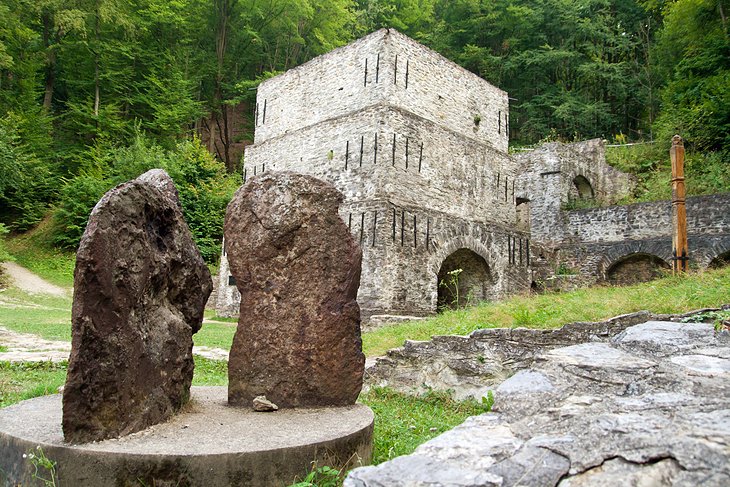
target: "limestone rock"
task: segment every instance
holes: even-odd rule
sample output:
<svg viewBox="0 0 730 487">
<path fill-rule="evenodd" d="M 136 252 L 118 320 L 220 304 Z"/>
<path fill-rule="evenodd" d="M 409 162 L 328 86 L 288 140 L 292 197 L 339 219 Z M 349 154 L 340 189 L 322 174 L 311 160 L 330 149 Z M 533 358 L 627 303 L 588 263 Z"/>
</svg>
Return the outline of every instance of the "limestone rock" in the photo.
<svg viewBox="0 0 730 487">
<path fill-rule="evenodd" d="M 79 443 L 120 436 L 140 430 L 168 418 L 187 401 L 193 373 L 192 335 L 201 328 L 204 305 L 212 288 L 211 277 L 184 221 L 174 184 L 164 171 L 156 170 L 116 187 L 105 194 L 92 211 L 77 253 L 74 288 L 72 349 L 63 397 L 63 429 L 66 442 Z"/>
<path fill-rule="evenodd" d="M 343 484 L 347 487 L 437 485 L 567 487 L 628 485 L 645 486 L 730 486 L 730 408 L 730 334 L 714 331 L 712 324 L 685 324 L 651 321 L 627 329 L 609 343 L 585 343 L 545 351 L 536 357 L 531 369 L 519 372 L 496 388 L 493 412 L 470 418 L 461 425 L 419 446 L 413 454 L 377 465 L 353 470 Z"/>
<path fill-rule="evenodd" d="M 242 297 L 238 326 L 229 357 L 229 404 L 249 406 L 255 396 L 264 395 L 281 407 L 297 407 L 353 404 L 361 390 L 365 356 L 361 352 L 360 316 L 356 298 L 360 277 L 361 251 L 337 213 L 343 196 L 331 185 L 308 176 L 286 173 L 270 173 L 253 179 L 237 191 L 227 210 L 225 229 L 226 251 L 232 273 Z"/>
<path fill-rule="evenodd" d="M 261 412 L 268 412 L 275 411 L 279 409 L 277 405 L 270 401 L 265 396 L 261 395 L 263 396 L 258 396 L 254 398 L 253 403 L 253 407 L 254 411 Z"/>
</svg>

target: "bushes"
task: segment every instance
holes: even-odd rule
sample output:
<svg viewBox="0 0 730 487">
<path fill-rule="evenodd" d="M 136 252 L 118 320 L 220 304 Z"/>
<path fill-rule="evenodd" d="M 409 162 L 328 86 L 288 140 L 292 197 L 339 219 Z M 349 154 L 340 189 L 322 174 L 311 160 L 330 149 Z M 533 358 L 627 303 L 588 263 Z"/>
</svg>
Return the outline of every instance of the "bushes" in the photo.
<svg viewBox="0 0 730 487">
<path fill-rule="evenodd" d="M 54 241 L 57 245 L 71 249 L 77 246 L 85 228 L 91 209 L 105 192 L 116 185 L 134 178 L 152 168 L 164 168 L 174 181 L 179 193 L 184 215 L 194 239 L 207 263 L 215 263 L 219 255 L 226 207 L 233 193 L 241 183 L 239 175 L 227 175 L 224 165 L 213 158 L 197 140 L 181 142 L 171 150 L 166 150 L 150 141 L 142 134 L 138 133 L 132 144 L 126 147 L 114 147 L 98 144 L 89 151 L 87 161 L 81 175 L 67 182 L 62 190 L 59 204 L 54 216 L 57 224 Z"/>
</svg>

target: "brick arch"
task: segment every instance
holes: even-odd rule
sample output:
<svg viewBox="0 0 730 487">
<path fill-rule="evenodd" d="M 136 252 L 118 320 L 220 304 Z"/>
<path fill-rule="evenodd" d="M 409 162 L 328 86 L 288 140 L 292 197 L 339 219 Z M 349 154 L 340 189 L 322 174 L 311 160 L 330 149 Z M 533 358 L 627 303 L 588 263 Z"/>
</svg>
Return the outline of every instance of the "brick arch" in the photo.
<svg viewBox="0 0 730 487">
<path fill-rule="evenodd" d="M 464 249 L 470 250 L 480 257 L 486 262 L 490 272 L 492 281 L 496 283 L 497 275 L 493 265 L 494 261 L 491 257 L 491 253 L 485 244 L 479 240 L 469 235 L 464 235 L 451 238 L 438 248 L 432 255 L 429 261 L 428 268 L 428 274 L 430 285 L 430 289 L 431 307 L 432 311 L 436 311 L 438 299 L 438 274 L 447 258 L 459 250 Z"/>
</svg>

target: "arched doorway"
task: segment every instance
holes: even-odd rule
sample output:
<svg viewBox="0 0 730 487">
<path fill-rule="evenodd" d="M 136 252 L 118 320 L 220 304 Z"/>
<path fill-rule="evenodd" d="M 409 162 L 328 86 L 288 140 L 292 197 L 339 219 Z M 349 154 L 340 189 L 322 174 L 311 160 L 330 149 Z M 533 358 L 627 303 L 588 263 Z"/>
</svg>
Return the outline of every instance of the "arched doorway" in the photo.
<svg viewBox="0 0 730 487">
<path fill-rule="evenodd" d="M 491 297 L 492 279 L 488 264 L 485 259 L 470 249 L 462 248 L 450 254 L 443 262 L 437 276 L 438 298 L 437 305 L 439 310 L 451 308 L 457 308 L 483 301 Z"/>
<path fill-rule="evenodd" d="M 721 268 L 730 265 L 730 251 L 729 251 L 715 257 L 710 263 L 708 267 L 714 269 Z"/>
<path fill-rule="evenodd" d="M 581 175 L 577 175 L 573 180 L 573 184 L 577 193 L 577 199 L 584 200 L 593 200 L 595 195 L 592 186 L 587 178 Z"/>
<path fill-rule="evenodd" d="M 654 255 L 642 253 L 636 253 L 622 258 L 613 263 L 607 270 L 606 275 L 607 282 L 614 285 L 628 285 L 643 282 L 647 282 L 662 276 L 665 271 L 671 268 L 664 260 Z"/>
</svg>

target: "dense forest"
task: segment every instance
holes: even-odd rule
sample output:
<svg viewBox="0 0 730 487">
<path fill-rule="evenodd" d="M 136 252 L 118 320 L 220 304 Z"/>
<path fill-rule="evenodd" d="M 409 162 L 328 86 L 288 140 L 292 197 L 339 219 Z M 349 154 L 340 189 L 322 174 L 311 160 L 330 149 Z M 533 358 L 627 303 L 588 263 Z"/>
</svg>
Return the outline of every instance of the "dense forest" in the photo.
<svg viewBox="0 0 730 487">
<path fill-rule="evenodd" d="M 54 242 L 61 247 L 75 248 L 91 208 L 105 190 L 152 167 L 165 167 L 178 184 L 187 220 L 207 261 L 217 258 L 222 228 L 222 214 L 233 190 L 240 184 L 241 147 L 252 138 L 251 105 L 258 82 L 379 28 L 393 26 L 511 93 L 512 145 L 600 137 L 619 142 L 658 141 L 634 169 L 651 170 L 666 151 L 672 133 L 684 135 L 697 169 L 710 175 L 708 191 L 730 189 L 730 35 L 728 31 L 729 0 L 97 0 L 0 0 L 0 230 L 25 231 L 52 213 Z"/>
</svg>

